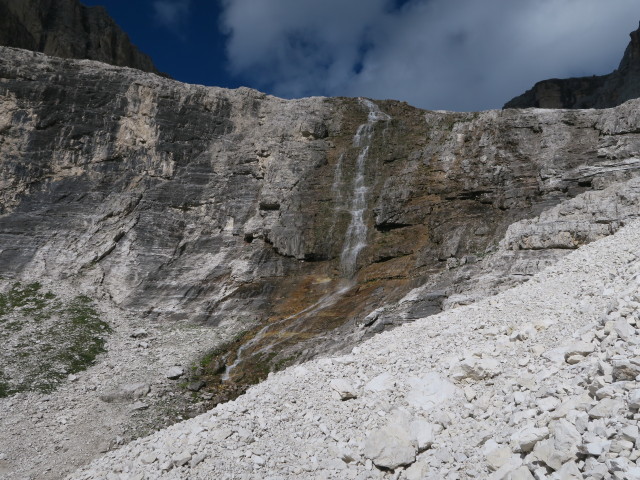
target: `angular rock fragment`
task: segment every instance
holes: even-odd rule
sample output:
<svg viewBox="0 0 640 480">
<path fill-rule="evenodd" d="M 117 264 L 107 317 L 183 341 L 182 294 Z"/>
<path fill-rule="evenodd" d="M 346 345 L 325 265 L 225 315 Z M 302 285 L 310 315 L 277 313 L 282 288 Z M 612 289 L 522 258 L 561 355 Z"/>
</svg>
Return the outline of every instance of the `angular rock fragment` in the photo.
<svg viewBox="0 0 640 480">
<path fill-rule="evenodd" d="M 204 381 L 199 380 L 191 382 L 187 385 L 187 389 L 194 392 L 198 392 L 199 391 L 206 385 Z"/>
<path fill-rule="evenodd" d="M 636 410 L 640 409 L 640 389 L 633 389 L 629 394 L 628 401 L 628 405 L 630 409 L 632 409 Z"/>
<path fill-rule="evenodd" d="M 157 459 L 157 455 L 154 453 L 149 453 L 145 454 L 140 457 L 140 461 L 144 464 L 150 464 L 154 463 Z"/>
<path fill-rule="evenodd" d="M 582 480 L 584 478 L 577 465 L 574 461 L 569 461 L 562 465 L 562 466 L 557 472 L 557 476 L 558 480 Z"/>
<path fill-rule="evenodd" d="M 546 398 L 539 399 L 537 403 L 538 408 L 541 412 L 545 412 L 553 410 L 559 406 L 561 402 L 558 398 L 554 397 L 544 397 Z"/>
<path fill-rule="evenodd" d="M 192 456 L 189 452 L 185 451 L 173 456 L 171 460 L 174 466 L 181 466 L 185 465 L 191 460 Z"/>
<path fill-rule="evenodd" d="M 511 475 L 521 467 L 523 462 L 519 455 L 512 455 L 505 464 L 504 464 L 497 470 L 487 477 L 488 480 L 500 480 L 510 478 L 509 475 Z"/>
<path fill-rule="evenodd" d="M 580 359 L 580 357 L 584 357 L 594 352 L 595 350 L 595 346 L 593 343 L 585 342 L 579 342 L 572 345 L 567 348 L 564 354 L 565 360 L 569 363 L 578 363 L 573 360 L 570 362 L 569 359 Z"/>
<path fill-rule="evenodd" d="M 206 459 L 208 455 L 206 454 L 198 454 L 194 456 L 193 456 L 190 462 L 190 465 L 192 468 L 196 466 Z"/>
<path fill-rule="evenodd" d="M 621 411 L 624 406 L 624 402 L 623 401 L 611 398 L 604 398 L 597 403 L 593 408 L 588 411 L 589 416 L 596 419 L 603 418 L 612 417 L 616 415 Z"/>
<path fill-rule="evenodd" d="M 578 447 L 578 450 L 581 454 L 595 456 L 597 457 L 608 451 L 611 445 L 611 441 L 602 440 L 602 441 L 586 443 Z"/>
<path fill-rule="evenodd" d="M 108 403 L 117 402 L 124 402 L 129 400 L 142 398 L 150 392 L 150 385 L 143 383 L 134 383 L 132 384 L 127 384 L 119 386 L 117 389 L 103 393 L 99 395 L 100 400 Z"/>
<path fill-rule="evenodd" d="M 435 442 L 435 437 L 442 429 L 441 425 L 431 423 L 423 419 L 413 419 L 409 425 L 410 433 L 411 437 L 420 452 L 430 447 Z"/>
<path fill-rule="evenodd" d="M 139 411 L 148 409 L 148 405 L 146 403 L 139 401 L 137 401 L 130 406 L 130 410 L 133 411 Z"/>
<path fill-rule="evenodd" d="M 636 335 L 636 329 L 631 326 L 625 318 L 620 318 L 615 321 L 613 328 L 620 338 L 626 342 L 631 342 L 635 339 Z"/>
<path fill-rule="evenodd" d="M 338 393 L 341 400 L 347 400 L 357 398 L 357 392 L 355 388 L 347 381 L 343 379 L 333 379 L 330 383 L 331 389 Z"/>
<path fill-rule="evenodd" d="M 620 434 L 621 438 L 628 441 L 632 442 L 636 442 L 640 434 L 640 428 L 636 425 L 629 425 L 621 429 Z"/>
<path fill-rule="evenodd" d="M 507 447 L 499 447 L 487 453 L 486 458 L 487 465 L 490 471 L 495 471 L 499 469 L 509 461 L 512 455 L 511 449 Z"/>
<path fill-rule="evenodd" d="M 633 381 L 640 373 L 640 360 L 631 359 L 621 356 L 617 356 L 610 359 L 613 367 L 612 374 L 614 381 Z"/>
<path fill-rule="evenodd" d="M 407 468 L 404 473 L 406 480 L 423 480 L 428 477 L 429 471 L 429 467 L 426 463 L 421 461 L 417 461 Z"/>
<path fill-rule="evenodd" d="M 364 388 L 366 391 L 379 392 L 392 389 L 395 385 L 395 382 L 391 374 L 384 372 L 371 380 L 366 384 Z"/>
<path fill-rule="evenodd" d="M 136 339 L 140 338 L 144 338 L 148 336 L 147 330 L 140 328 L 131 333 L 131 338 L 136 338 Z"/>
<path fill-rule="evenodd" d="M 416 458 L 417 450 L 408 431 L 400 427 L 393 425 L 387 425 L 387 426 L 374 432 L 367 436 L 364 447 L 364 456 L 372 461 L 376 466 L 386 468 L 393 469 L 403 465 L 408 465 L 414 462 Z"/>
<path fill-rule="evenodd" d="M 536 428 L 532 424 L 521 429 L 513 434 L 510 439 L 512 448 L 517 452 L 530 452 L 537 442 L 546 438 L 549 436 L 549 429 L 546 427 Z"/>
<path fill-rule="evenodd" d="M 172 366 L 166 373 L 166 378 L 173 380 L 178 379 L 182 376 L 184 375 L 184 370 L 182 367 L 178 366 Z"/>
<path fill-rule="evenodd" d="M 437 373 L 430 373 L 421 378 L 410 378 L 408 382 L 411 388 L 405 397 L 405 399 L 410 406 L 425 410 L 429 410 L 444 403 L 458 394 L 458 389 L 449 381 L 440 377 Z"/>
<path fill-rule="evenodd" d="M 578 447 L 581 441 L 581 436 L 573 425 L 565 419 L 562 419 L 553 423 L 551 429 L 553 433 L 552 437 L 536 443 L 533 450 L 525 459 L 526 463 L 541 462 L 555 470 L 559 470 L 566 461 L 575 459 Z"/>
<path fill-rule="evenodd" d="M 454 370 L 451 376 L 456 380 L 462 380 L 467 379 L 476 380 L 481 380 L 495 377 L 501 373 L 500 363 L 496 359 L 490 358 L 481 358 L 471 357 L 460 362 Z"/>
<path fill-rule="evenodd" d="M 511 472 L 505 477 L 505 480 L 535 480 L 535 477 L 531 473 L 528 467 L 522 466 Z"/>
</svg>

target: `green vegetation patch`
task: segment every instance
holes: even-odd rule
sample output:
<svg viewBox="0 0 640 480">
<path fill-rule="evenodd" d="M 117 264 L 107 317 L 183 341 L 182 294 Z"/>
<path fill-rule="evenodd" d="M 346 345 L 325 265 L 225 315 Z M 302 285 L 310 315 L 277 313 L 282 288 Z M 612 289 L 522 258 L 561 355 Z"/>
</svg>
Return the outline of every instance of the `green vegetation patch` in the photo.
<svg viewBox="0 0 640 480">
<path fill-rule="evenodd" d="M 79 372 L 94 364 L 97 356 L 105 351 L 106 336 L 111 332 L 108 324 L 101 320 L 90 298 L 83 296 L 77 296 L 71 300 L 62 300 L 50 292 L 44 292 L 38 282 L 25 285 L 16 282 L 6 293 L 0 293 L 0 341 L 4 347 L 0 351 L 0 397 L 5 397 L 19 392 L 28 391 L 51 392 L 69 375 Z"/>
</svg>

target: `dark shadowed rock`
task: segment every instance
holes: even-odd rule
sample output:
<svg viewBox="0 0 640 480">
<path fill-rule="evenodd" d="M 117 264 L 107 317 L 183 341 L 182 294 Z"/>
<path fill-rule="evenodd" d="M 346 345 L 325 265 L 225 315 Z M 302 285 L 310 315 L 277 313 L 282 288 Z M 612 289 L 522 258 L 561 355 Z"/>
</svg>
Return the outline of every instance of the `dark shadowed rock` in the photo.
<svg viewBox="0 0 640 480">
<path fill-rule="evenodd" d="M 88 7 L 75 0 L 0 0 L 0 45 L 26 49 L 64 58 L 89 59 L 120 66 L 130 67 L 153 73 L 159 73 L 150 58 L 141 52 L 130 42 L 129 38 L 110 17 L 102 6 Z"/>
<path fill-rule="evenodd" d="M 506 103 L 504 108 L 567 108 L 571 109 L 592 108 L 607 108 L 619 105 L 631 99 L 640 97 L 640 29 L 630 33 L 631 40 L 625 52 L 622 60 L 617 70 L 608 75 L 562 79 L 552 79 L 539 82 L 531 89 Z"/>
</svg>

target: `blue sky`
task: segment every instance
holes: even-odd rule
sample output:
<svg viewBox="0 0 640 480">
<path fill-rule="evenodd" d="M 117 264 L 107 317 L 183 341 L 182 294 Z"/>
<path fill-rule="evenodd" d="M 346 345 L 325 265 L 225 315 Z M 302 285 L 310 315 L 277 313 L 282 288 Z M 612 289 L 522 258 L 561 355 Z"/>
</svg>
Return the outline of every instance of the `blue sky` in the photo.
<svg viewBox="0 0 640 480">
<path fill-rule="evenodd" d="M 184 82 L 226 87 L 247 86 L 287 98 L 316 95 L 335 96 L 365 96 L 378 99 L 397 98 L 427 109 L 478 110 L 496 108 L 542 79 L 607 73 L 616 68 L 629 41 L 628 33 L 637 28 L 640 20 L 640 3 L 636 0 L 220 0 L 83 0 L 86 5 L 103 5 L 139 48 L 151 56 L 159 69 Z"/>
<path fill-rule="evenodd" d="M 221 4 L 216 0 L 197 0 L 189 2 L 142 0 L 127 1 L 119 0 L 80 0 L 87 6 L 103 5 L 115 21 L 129 36 L 134 44 L 143 52 L 150 55 L 159 69 L 184 82 L 233 88 L 243 84 L 243 80 L 230 76 L 226 69 L 225 38 L 219 27 Z M 182 9 L 162 9 L 162 5 L 185 5 Z"/>
</svg>

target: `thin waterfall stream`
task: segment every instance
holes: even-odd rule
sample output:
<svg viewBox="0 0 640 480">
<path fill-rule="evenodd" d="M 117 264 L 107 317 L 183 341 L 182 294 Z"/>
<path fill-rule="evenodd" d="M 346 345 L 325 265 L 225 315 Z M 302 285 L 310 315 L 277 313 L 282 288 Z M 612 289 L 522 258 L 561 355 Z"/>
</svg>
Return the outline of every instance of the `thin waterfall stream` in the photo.
<svg viewBox="0 0 640 480">
<path fill-rule="evenodd" d="M 350 278 L 355 274 L 358 255 L 366 245 L 367 239 L 367 226 L 364 220 L 364 215 L 367 208 L 367 195 L 368 189 L 365 183 L 365 174 L 366 162 L 373 137 L 375 124 L 380 121 L 388 121 L 392 118 L 381 111 L 376 104 L 366 99 L 359 100 L 366 106 L 369 112 L 367 122 L 359 127 L 353 139 L 354 146 L 361 148 L 356 161 L 356 168 L 353 183 L 353 193 L 350 210 L 351 221 L 347 229 L 341 255 L 341 268 L 344 276 Z"/>
<path fill-rule="evenodd" d="M 373 138 L 376 124 L 381 121 L 386 122 L 390 121 L 392 117 L 385 113 L 373 102 L 360 97 L 359 101 L 368 111 L 367 122 L 359 126 L 352 142 L 353 146 L 359 149 L 356 160 L 351 199 L 348 209 L 351 219 L 346 231 L 340 258 L 340 267 L 342 279 L 337 289 L 331 293 L 324 296 L 311 305 L 292 315 L 266 325 L 237 350 L 235 359 L 232 364 L 226 366 L 220 380 L 229 381 L 231 374 L 237 366 L 247 358 L 245 352 L 249 352 L 251 356 L 268 353 L 273 347 L 275 343 L 264 346 L 252 352 L 253 347 L 260 344 L 270 333 L 273 329 L 286 324 L 293 319 L 299 319 L 295 324 L 285 326 L 283 332 L 292 331 L 300 322 L 308 317 L 335 304 L 340 298 L 354 286 L 353 278 L 357 270 L 358 255 L 367 246 L 367 226 L 365 220 L 365 213 L 367 209 L 366 163 Z M 339 191 L 339 186 L 342 182 L 344 155 L 338 161 L 333 187 L 337 199 L 341 200 L 342 196 Z"/>
</svg>

